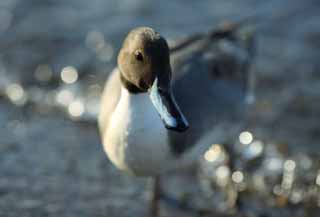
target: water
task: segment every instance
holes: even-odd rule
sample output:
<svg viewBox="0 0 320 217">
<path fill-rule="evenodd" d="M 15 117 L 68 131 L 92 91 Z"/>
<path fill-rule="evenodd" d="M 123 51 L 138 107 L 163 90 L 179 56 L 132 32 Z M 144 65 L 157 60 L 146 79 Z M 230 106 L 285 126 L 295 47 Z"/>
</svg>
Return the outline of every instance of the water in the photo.
<svg viewBox="0 0 320 217">
<path fill-rule="evenodd" d="M 134 213 L 139 216 L 146 214 L 141 204 L 146 203 L 146 197 L 143 193 L 145 181 L 122 175 L 112 167 L 102 152 L 94 121 L 97 113 L 98 98 L 107 75 L 115 65 L 117 52 L 127 31 L 136 26 L 152 26 L 163 35 L 171 40 L 182 38 L 195 32 L 205 32 L 222 21 L 229 20 L 237 21 L 247 17 L 257 21 L 258 52 L 253 68 L 257 75 L 257 102 L 254 108 L 247 128 L 253 135 L 255 141 L 260 140 L 265 144 L 263 153 L 274 153 L 271 148 L 280 147 L 280 154 L 266 157 L 266 166 L 268 160 L 272 159 L 271 168 L 278 168 L 279 159 L 285 161 L 293 157 L 295 162 L 303 161 L 294 154 L 301 153 L 317 162 L 319 150 L 320 132 L 320 78 L 319 74 L 320 40 L 319 14 L 320 2 L 316 0 L 273 0 L 265 2 L 254 0 L 213 1 L 205 0 L 200 2 L 179 0 L 171 1 L 126 0 L 122 1 L 100 0 L 71 0 L 67 1 L 57 0 L 1 0 L 0 5 L 0 134 L 0 216 L 45 216 L 118 216 L 119 210 L 129 207 L 131 212 L 122 210 L 121 216 L 129 216 Z M 257 155 L 257 146 L 245 149 L 244 155 L 250 157 Z M 289 215 L 290 211 L 276 211 L 269 216 Z M 317 180 L 317 167 L 310 172 L 313 181 Z M 270 181 L 277 196 L 277 185 L 283 182 Z M 281 197 L 274 199 L 285 207 L 291 207 L 282 201 Z M 318 211 L 309 211 L 308 216 L 317 216 Z M 239 181 L 239 172 L 233 178 Z M 295 193 L 295 199 L 299 200 L 299 193 Z M 262 209 L 260 203 L 254 208 Z M 304 216 L 298 211 L 295 216 Z M 261 167 L 258 172 L 267 170 Z M 268 172 L 261 175 L 269 176 Z M 283 170 L 279 175 L 281 180 Z"/>
</svg>

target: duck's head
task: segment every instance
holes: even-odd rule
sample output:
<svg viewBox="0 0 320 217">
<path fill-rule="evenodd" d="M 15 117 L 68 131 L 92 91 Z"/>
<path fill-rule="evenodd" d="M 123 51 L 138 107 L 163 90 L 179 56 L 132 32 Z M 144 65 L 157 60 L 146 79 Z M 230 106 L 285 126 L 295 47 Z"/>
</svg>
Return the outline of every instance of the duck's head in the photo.
<svg viewBox="0 0 320 217">
<path fill-rule="evenodd" d="M 132 94 L 148 93 L 152 102 L 152 103 L 159 114 L 166 128 L 171 130 L 180 131 L 184 131 L 188 128 L 188 124 L 185 118 L 174 99 L 171 86 L 171 70 L 168 44 L 163 37 L 152 29 L 147 27 L 139 27 L 131 31 L 126 38 L 120 51 L 118 57 L 118 65 L 122 85 Z"/>
</svg>

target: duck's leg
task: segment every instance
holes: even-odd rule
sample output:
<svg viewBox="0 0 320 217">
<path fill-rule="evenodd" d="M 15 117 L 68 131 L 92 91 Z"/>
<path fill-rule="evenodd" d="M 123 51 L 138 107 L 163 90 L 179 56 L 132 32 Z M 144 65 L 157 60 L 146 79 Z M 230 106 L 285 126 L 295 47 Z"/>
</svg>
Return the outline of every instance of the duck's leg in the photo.
<svg viewBox="0 0 320 217">
<path fill-rule="evenodd" d="M 150 206 L 150 213 L 151 217 L 158 217 L 159 215 L 159 204 L 161 196 L 161 190 L 160 177 L 157 176 L 152 178 L 152 194 Z"/>
</svg>

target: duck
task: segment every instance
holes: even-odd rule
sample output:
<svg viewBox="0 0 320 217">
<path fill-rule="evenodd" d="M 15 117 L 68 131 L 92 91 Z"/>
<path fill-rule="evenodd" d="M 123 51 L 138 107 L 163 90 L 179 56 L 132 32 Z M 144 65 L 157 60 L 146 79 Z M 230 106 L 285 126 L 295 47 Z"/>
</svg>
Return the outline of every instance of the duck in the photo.
<svg viewBox="0 0 320 217">
<path fill-rule="evenodd" d="M 173 45 L 169 45 L 166 39 L 151 27 L 137 27 L 130 31 L 125 38 L 117 58 L 117 65 L 107 79 L 101 99 L 100 111 L 98 119 L 99 129 L 104 150 L 111 162 L 121 171 L 137 176 L 152 177 L 154 181 L 150 212 L 151 216 L 159 216 L 159 202 L 161 193 L 160 180 L 164 175 L 187 168 L 194 164 L 213 143 L 222 143 L 235 131 L 232 126 L 234 122 L 243 119 L 248 99 L 250 82 L 249 66 L 252 55 L 251 48 L 252 40 L 237 41 L 236 26 L 226 25 L 208 33 L 202 34 L 196 34 Z"/>
</svg>

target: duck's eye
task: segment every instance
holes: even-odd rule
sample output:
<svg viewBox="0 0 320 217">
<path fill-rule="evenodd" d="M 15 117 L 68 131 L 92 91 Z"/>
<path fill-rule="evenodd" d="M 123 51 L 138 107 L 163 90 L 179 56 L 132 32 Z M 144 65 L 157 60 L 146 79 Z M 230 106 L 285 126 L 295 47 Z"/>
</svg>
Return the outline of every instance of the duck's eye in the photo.
<svg viewBox="0 0 320 217">
<path fill-rule="evenodd" d="M 143 61 L 143 56 L 141 52 L 140 51 L 136 51 L 135 54 L 135 56 L 136 60 L 141 61 Z"/>
</svg>

